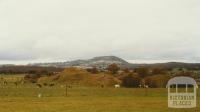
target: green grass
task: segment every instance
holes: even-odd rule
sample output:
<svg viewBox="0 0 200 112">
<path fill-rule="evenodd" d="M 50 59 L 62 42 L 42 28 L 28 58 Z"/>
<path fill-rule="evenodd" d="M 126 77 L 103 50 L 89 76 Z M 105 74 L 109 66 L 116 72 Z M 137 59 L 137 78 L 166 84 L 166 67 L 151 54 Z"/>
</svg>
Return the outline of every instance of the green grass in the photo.
<svg viewBox="0 0 200 112">
<path fill-rule="evenodd" d="M 147 95 L 145 93 L 145 89 L 112 88 L 102 88 L 82 87 L 76 86 L 68 89 L 68 97 L 65 96 L 65 88 L 61 88 L 58 84 L 54 87 L 49 87 L 37 88 L 34 84 L 29 84 L 21 85 L 17 87 L 12 84 L 8 84 L 10 85 L 0 87 L 0 112 L 200 112 L 200 105 L 198 101 L 198 107 L 194 109 L 169 109 L 167 106 L 167 90 L 163 88 L 164 89 L 148 89 Z M 37 97 L 40 92 L 43 97 L 39 98 Z M 200 100 L 200 97 L 197 98 Z"/>
</svg>

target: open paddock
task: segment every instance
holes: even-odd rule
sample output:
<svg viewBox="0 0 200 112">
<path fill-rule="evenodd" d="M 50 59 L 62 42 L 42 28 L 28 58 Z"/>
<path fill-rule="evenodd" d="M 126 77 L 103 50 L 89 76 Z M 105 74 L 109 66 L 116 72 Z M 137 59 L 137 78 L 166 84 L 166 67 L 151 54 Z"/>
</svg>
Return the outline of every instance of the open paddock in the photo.
<svg viewBox="0 0 200 112">
<path fill-rule="evenodd" d="M 67 97 L 66 94 L 66 88 L 59 85 L 56 85 L 52 87 L 46 86 L 48 87 L 37 88 L 35 84 L 27 84 L 16 87 L 8 84 L 7 86 L 3 87 L 1 85 L 0 98 L 0 112 L 200 112 L 200 106 L 199 102 L 200 98 L 198 95 L 198 107 L 194 109 L 169 109 L 167 106 L 167 89 L 164 88 L 160 89 L 155 89 L 149 88 L 145 94 L 145 88 L 105 88 L 85 87 L 75 86 L 67 89 Z M 38 97 L 38 94 L 41 94 L 41 98 Z"/>
</svg>

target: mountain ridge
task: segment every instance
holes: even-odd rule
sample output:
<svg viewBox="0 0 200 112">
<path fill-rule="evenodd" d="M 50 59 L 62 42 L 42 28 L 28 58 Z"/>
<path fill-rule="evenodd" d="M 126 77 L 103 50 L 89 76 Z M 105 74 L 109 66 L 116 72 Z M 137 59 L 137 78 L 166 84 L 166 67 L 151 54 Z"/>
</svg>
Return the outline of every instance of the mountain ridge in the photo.
<svg viewBox="0 0 200 112">
<path fill-rule="evenodd" d="M 129 66 L 131 64 L 126 61 L 118 57 L 114 56 L 97 56 L 99 57 L 95 57 L 91 59 L 82 60 L 82 59 L 75 60 L 71 61 L 61 62 L 43 63 L 36 63 L 30 64 L 28 65 L 35 66 L 50 66 L 59 67 L 63 67 L 78 66 L 87 68 L 88 67 L 92 67 L 96 66 L 94 67 L 104 68 L 111 64 L 115 63 L 116 64 L 121 67 Z"/>
<path fill-rule="evenodd" d="M 150 64 L 138 64 L 130 63 L 124 60 L 123 59 L 116 56 L 100 56 L 89 59 L 85 59 L 87 60 L 80 59 L 71 61 L 62 62 L 44 63 L 38 63 L 28 64 L 32 66 L 36 66 L 51 67 L 49 66 L 65 68 L 66 67 L 73 67 L 73 66 L 86 68 L 91 67 L 96 67 L 104 69 L 109 65 L 114 63 L 121 67 L 122 68 L 134 68 L 142 66 L 145 67 L 156 67 L 169 69 L 176 68 L 181 68 L 196 69 L 200 69 L 200 63 L 193 63 L 175 62 L 158 63 Z"/>
</svg>

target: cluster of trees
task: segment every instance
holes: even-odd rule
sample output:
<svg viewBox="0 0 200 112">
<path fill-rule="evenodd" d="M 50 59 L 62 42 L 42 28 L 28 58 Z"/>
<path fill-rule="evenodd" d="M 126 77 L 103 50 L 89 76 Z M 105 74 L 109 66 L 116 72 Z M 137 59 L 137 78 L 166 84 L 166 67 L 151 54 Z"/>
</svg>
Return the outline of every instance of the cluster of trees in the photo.
<svg viewBox="0 0 200 112">
<path fill-rule="evenodd" d="M 86 74 L 89 72 L 91 73 L 89 74 L 94 74 L 98 75 L 98 73 L 100 73 L 104 72 L 103 74 L 110 76 L 111 76 L 115 79 L 119 80 L 120 81 L 122 86 L 130 88 L 131 87 L 145 87 L 147 84 L 149 88 L 150 87 L 154 88 L 165 87 L 168 80 L 173 77 L 176 76 L 193 76 L 194 74 L 193 72 L 187 71 L 184 69 L 179 69 L 174 72 L 173 70 L 169 70 L 165 68 L 165 69 L 161 67 L 149 67 L 143 66 L 132 69 L 128 68 L 123 69 L 121 68 L 116 64 L 112 64 L 108 66 L 106 70 L 102 71 L 101 71 L 96 67 L 95 67 L 88 69 L 87 68 L 87 73 L 83 73 Z M 33 83 L 36 83 L 40 77 L 44 76 L 57 76 L 56 74 L 64 70 L 63 68 L 47 67 L 26 66 L 25 66 L 8 66 L 4 67 L 0 67 L 0 74 L 27 74 L 24 78 L 24 79 Z M 77 71 L 76 79 L 77 78 L 80 78 Z"/>
<path fill-rule="evenodd" d="M 87 71 L 93 74 L 95 74 L 99 73 L 99 70 L 95 67 L 91 67 L 93 68 L 88 68 Z"/>
<path fill-rule="evenodd" d="M 112 74 L 117 74 L 117 73 L 120 69 L 120 67 L 116 64 L 114 64 L 116 63 L 109 65 L 106 70 L 110 71 L 108 72 Z M 95 74 L 99 73 L 101 71 L 96 67 L 95 66 L 86 70 L 89 72 Z"/>
<path fill-rule="evenodd" d="M 107 67 L 108 72 L 109 71 L 111 72 L 109 73 L 116 74 L 120 69 L 120 67 L 116 64 L 115 63 L 110 65 Z"/>
<path fill-rule="evenodd" d="M 127 88 L 135 87 L 139 87 L 139 85 L 140 85 L 142 80 L 137 74 L 129 73 L 130 74 L 123 75 L 123 76 L 119 78 L 122 82 L 121 85 L 124 87 L 129 87 Z"/>
<path fill-rule="evenodd" d="M 0 74 L 41 74 L 39 75 L 44 74 L 48 74 L 50 75 L 54 73 L 55 72 L 60 72 L 64 69 L 62 68 L 50 67 L 46 67 L 30 66 L 4 66 L 0 67 Z"/>
<path fill-rule="evenodd" d="M 148 87 L 156 88 L 157 87 L 165 87 L 165 86 L 167 82 L 170 78 L 171 77 L 167 74 L 167 70 L 166 70 L 162 68 L 157 67 L 153 68 L 147 67 L 140 67 L 133 69 L 129 69 L 127 68 L 120 71 L 122 72 L 118 73 L 118 71 L 121 69 L 116 65 L 118 64 L 113 64 L 109 66 L 108 66 L 107 70 L 111 73 L 116 75 L 114 76 L 118 76 L 121 81 L 121 85 L 125 87 L 145 87 L 143 86 L 148 85 Z"/>
<path fill-rule="evenodd" d="M 63 71 L 63 68 L 50 67 L 46 67 L 30 66 L 3 66 L 1 67 L 0 68 L 0 74 L 26 74 L 24 78 L 27 81 L 34 83 L 36 83 L 39 78 L 44 75 L 49 75 L 47 76 L 54 75 L 56 73 Z"/>
<path fill-rule="evenodd" d="M 105 72 L 107 72 L 106 73 L 118 78 L 121 82 L 121 86 L 130 88 L 131 87 L 145 87 L 143 86 L 148 85 L 148 87 L 156 88 L 161 87 L 165 87 L 166 84 L 169 79 L 171 78 L 169 74 L 167 69 L 165 69 L 158 67 L 152 67 L 154 68 L 149 67 L 145 67 L 143 66 L 132 69 L 127 68 L 123 69 L 122 69 L 116 64 L 112 64 L 108 66 Z M 90 69 L 87 69 L 87 71 L 93 74 L 95 74 L 99 73 L 99 72 L 98 68 L 94 67 Z"/>
</svg>

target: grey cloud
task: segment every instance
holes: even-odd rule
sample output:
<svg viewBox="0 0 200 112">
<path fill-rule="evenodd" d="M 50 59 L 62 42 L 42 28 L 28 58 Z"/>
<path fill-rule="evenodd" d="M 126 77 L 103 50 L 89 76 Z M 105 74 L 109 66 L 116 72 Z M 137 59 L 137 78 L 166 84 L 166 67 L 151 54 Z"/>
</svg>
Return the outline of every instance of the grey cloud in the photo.
<svg viewBox="0 0 200 112">
<path fill-rule="evenodd" d="M 200 17 L 200 1 L 196 0 L 189 1 L 187 0 L 175 0 L 171 1 L 161 0 L 142 0 L 138 1 L 128 0 L 123 1 L 119 0 L 100 0 L 102 1 L 86 0 L 82 1 L 78 0 L 69 1 L 63 0 L 0 0 L 0 61 L 5 61 L 6 60 L 13 61 L 18 60 L 18 61 L 43 59 L 54 60 L 69 60 L 81 58 L 90 58 L 94 56 L 105 55 L 116 55 L 128 60 L 140 60 L 144 59 L 155 60 L 184 60 L 200 62 L 199 42 Z"/>
</svg>

